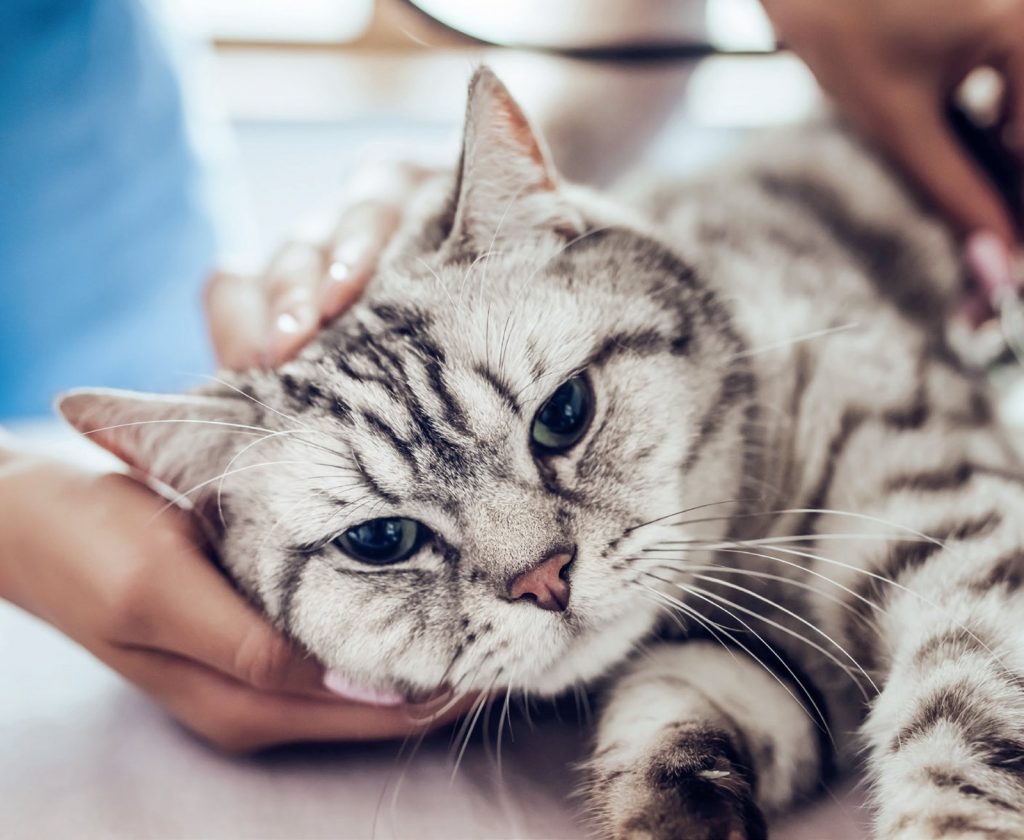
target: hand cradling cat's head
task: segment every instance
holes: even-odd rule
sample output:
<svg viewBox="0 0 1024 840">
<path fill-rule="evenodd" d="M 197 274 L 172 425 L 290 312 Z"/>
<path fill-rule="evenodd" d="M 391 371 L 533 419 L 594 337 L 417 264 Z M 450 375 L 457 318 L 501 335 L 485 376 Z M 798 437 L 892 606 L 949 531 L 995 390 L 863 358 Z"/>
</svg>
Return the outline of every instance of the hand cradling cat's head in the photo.
<svg viewBox="0 0 1024 840">
<path fill-rule="evenodd" d="M 414 696 L 448 684 L 461 692 L 513 688 L 550 694 L 599 675 L 624 658 L 655 625 L 661 612 L 647 572 L 659 563 L 645 548 L 682 533 L 669 516 L 687 506 L 722 498 L 736 471 L 738 429 L 716 429 L 723 403 L 738 396 L 723 372 L 734 348 L 724 313 L 683 262 L 603 202 L 559 182 L 541 143 L 506 90 L 489 70 L 481 69 L 471 83 L 463 149 L 456 177 L 430 215 L 411 213 L 364 298 L 293 360 L 272 371 L 248 371 L 192 396 L 162 397 L 107 391 L 80 391 L 64 396 L 60 408 L 72 424 L 137 468 L 183 495 L 214 529 L 221 562 L 240 588 L 284 630 L 330 667 L 362 686 Z"/>
</svg>

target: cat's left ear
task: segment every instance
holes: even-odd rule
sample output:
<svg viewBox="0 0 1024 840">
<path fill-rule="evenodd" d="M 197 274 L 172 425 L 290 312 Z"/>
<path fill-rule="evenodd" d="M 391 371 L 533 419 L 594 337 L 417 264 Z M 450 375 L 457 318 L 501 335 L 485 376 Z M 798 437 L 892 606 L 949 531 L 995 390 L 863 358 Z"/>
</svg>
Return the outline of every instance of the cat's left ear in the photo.
<svg viewBox="0 0 1024 840">
<path fill-rule="evenodd" d="M 239 396 L 159 395 L 109 389 L 80 389 L 62 394 L 57 401 L 57 409 L 75 429 L 137 470 L 182 494 L 199 509 L 215 490 L 216 479 L 227 469 L 233 457 L 246 445 L 259 438 L 261 432 L 254 402 Z"/>
<path fill-rule="evenodd" d="M 456 189 L 456 207 L 450 242 L 455 249 L 478 254 L 499 246 L 504 239 L 516 239 L 531 232 L 547 232 L 570 240 L 585 230 L 585 221 L 559 191 L 558 178 L 542 139 L 531 127 L 524 114 L 507 89 L 489 68 L 481 67 L 474 75 L 470 85 L 462 152 Z"/>
</svg>

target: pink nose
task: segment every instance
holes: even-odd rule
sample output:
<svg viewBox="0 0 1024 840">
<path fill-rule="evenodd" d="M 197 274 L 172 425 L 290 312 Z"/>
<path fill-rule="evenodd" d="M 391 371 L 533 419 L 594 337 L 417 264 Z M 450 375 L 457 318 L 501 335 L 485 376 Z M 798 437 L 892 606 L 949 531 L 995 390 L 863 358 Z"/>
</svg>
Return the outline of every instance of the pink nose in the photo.
<svg viewBox="0 0 1024 840">
<path fill-rule="evenodd" d="M 558 553 L 548 557 L 536 566 L 513 579 L 509 586 L 509 595 L 514 600 L 524 600 L 533 602 L 542 609 L 552 611 L 564 611 L 569 604 L 570 588 L 566 577 L 567 569 L 574 559 L 571 553 Z"/>
</svg>

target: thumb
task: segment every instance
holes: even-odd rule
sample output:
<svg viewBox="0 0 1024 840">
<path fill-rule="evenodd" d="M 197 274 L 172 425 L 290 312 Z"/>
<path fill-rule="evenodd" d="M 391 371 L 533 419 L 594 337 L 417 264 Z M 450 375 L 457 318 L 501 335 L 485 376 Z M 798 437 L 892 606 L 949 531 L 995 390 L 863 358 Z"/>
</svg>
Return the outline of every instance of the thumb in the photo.
<svg viewBox="0 0 1024 840">
<path fill-rule="evenodd" d="M 138 638 L 120 640 L 130 646 L 162 650 L 202 663 L 245 684 L 264 691 L 323 694 L 323 669 L 318 662 L 293 645 L 238 594 L 205 556 L 185 539 L 176 549 L 163 548 L 179 556 L 161 558 L 161 562 L 151 564 L 152 576 L 144 597 L 146 603 L 136 605 L 136 609 L 148 616 L 145 634 Z"/>
</svg>

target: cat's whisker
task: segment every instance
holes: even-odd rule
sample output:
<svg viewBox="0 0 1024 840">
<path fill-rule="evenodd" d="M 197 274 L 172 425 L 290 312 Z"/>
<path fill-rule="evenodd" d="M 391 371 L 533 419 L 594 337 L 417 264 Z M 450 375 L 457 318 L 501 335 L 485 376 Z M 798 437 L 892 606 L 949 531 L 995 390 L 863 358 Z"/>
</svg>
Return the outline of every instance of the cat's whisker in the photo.
<svg viewBox="0 0 1024 840">
<path fill-rule="evenodd" d="M 930 542 L 919 537 L 909 536 L 901 536 L 862 532 L 844 533 L 822 532 L 824 533 L 796 534 L 770 537 L 743 539 L 733 539 L 724 541 L 739 543 L 750 546 L 772 546 L 793 543 L 815 543 L 821 541 L 860 541 L 877 540 L 889 542 Z M 714 537 L 710 540 L 703 538 L 697 537 L 692 539 L 659 541 L 659 545 L 674 546 L 684 546 L 696 544 L 707 544 L 715 542 Z"/>
<path fill-rule="evenodd" d="M 837 566 L 862 575 L 892 587 L 897 590 L 919 600 L 927 606 L 940 612 L 946 612 L 940 605 L 912 589 L 890 578 L 822 555 L 777 546 L 768 548 L 767 550 L 808 558 Z M 986 643 L 963 623 L 953 620 L 953 626 L 970 636 L 997 663 L 1002 663 L 1002 658 Z M 873 602 L 845 587 L 841 587 L 880 614 L 885 611 Z M 785 562 L 781 559 L 768 554 L 767 559 L 772 559 L 778 562 Z M 806 566 L 796 565 L 800 568 L 810 571 Z M 941 545 L 937 540 L 927 540 Z"/>
<path fill-rule="evenodd" d="M 814 696 L 794 672 L 785 659 L 759 634 L 744 621 L 721 605 L 708 601 L 714 607 L 724 612 L 744 627 L 751 636 L 759 641 L 761 645 L 777 659 L 807 700 L 801 700 L 791 688 L 759 657 L 746 645 L 730 632 L 716 623 L 718 630 L 760 665 L 767 675 L 772 677 L 806 714 L 815 727 L 824 732 L 834 748 L 837 744 L 827 723 L 828 719 L 814 700 Z M 682 601 L 645 584 L 638 584 L 658 596 L 667 599 L 675 608 L 679 609 L 705 627 L 704 618 L 696 609 Z M 691 593 L 702 600 L 709 600 L 695 593 Z M 661 580 L 657 575 L 648 575 L 654 579 Z M 813 710 L 814 714 L 807 707 L 808 703 Z"/>
<path fill-rule="evenodd" d="M 510 715 L 510 706 L 511 684 L 506 689 L 498 724 L 498 729 L 496 737 L 496 766 L 499 783 L 503 782 L 502 748 L 504 727 L 506 722 L 508 723 L 510 740 L 514 741 L 512 726 Z"/>
<path fill-rule="evenodd" d="M 795 514 L 812 514 L 842 516 L 886 526 L 902 533 L 910 534 L 923 540 L 942 546 L 941 542 L 933 537 L 920 531 L 901 524 L 863 513 L 826 508 L 786 508 L 773 510 L 738 514 L 733 516 L 713 517 L 706 517 L 674 523 L 669 523 L 671 527 L 680 527 L 709 522 L 717 522 L 726 519 L 746 519 Z"/>
<path fill-rule="evenodd" d="M 691 564 L 684 558 L 673 564 L 660 562 L 651 568 L 657 569 L 662 568 L 670 571 L 689 572 L 722 572 L 726 574 L 770 580 L 801 589 L 835 604 L 860 620 L 867 623 L 867 618 L 851 604 L 833 593 L 826 592 L 803 581 L 781 575 L 749 569 L 718 564 Z M 841 588 L 841 585 L 830 579 L 826 578 L 832 585 Z"/>
<path fill-rule="evenodd" d="M 237 433 L 260 434 L 260 435 L 272 433 L 274 431 L 265 427 L 222 421 L 192 418 L 159 418 L 126 422 L 109 425 L 81 432 L 84 437 L 89 437 L 96 434 L 128 428 L 141 426 L 165 424 L 190 424 L 212 426 L 237 430 Z"/>
<path fill-rule="evenodd" d="M 157 510 L 150 518 L 150 522 L 168 510 L 184 503 L 191 504 L 189 496 L 210 485 L 231 476 L 246 472 L 253 469 L 263 468 L 285 464 L 306 464 L 307 462 L 299 460 L 276 460 L 247 465 L 223 472 L 213 477 L 198 483 L 184 491 L 175 491 L 176 495 Z"/>
<path fill-rule="evenodd" d="M 788 348 L 798 344 L 858 328 L 861 326 L 857 321 L 845 324 L 813 331 L 784 340 L 734 354 L 726 357 L 726 361 L 733 361 L 737 359 L 746 358 L 775 350 Z"/>
<path fill-rule="evenodd" d="M 807 566 L 769 554 L 751 551 L 740 547 L 728 548 L 715 547 L 714 552 L 732 553 L 774 561 L 799 570 L 823 580 L 847 593 L 852 597 L 861 601 L 866 605 L 880 612 L 882 609 L 868 599 L 843 584 L 824 574 Z M 788 553 L 798 553 L 793 550 L 780 547 L 766 547 L 766 551 L 771 550 Z M 676 550 L 688 551 L 692 549 L 664 549 L 665 551 Z M 697 547 L 697 550 L 706 551 L 704 547 Z M 657 551 L 651 548 L 650 552 Z"/>
<path fill-rule="evenodd" d="M 470 713 L 469 724 L 465 729 L 465 735 L 461 738 L 462 742 L 452 771 L 451 782 L 453 783 L 460 767 L 473 732 L 485 706 L 489 706 L 493 699 L 489 696 L 500 675 L 500 671 L 492 680 L 485 691 L 481 694 Z"/>
<path fill-rule="evenodd" d="M 684 515 L 691 512 L 721 505 L 740 503 L 746 503 L 753 500 L 745 498 L 733 498 L 701 504 L 663 515 L 634 526 L 625 529 L 625 534 L 631 534 L 641 529 L 674 517 Z M 727 519 L 732 517 L 721 517 L 721 519 Z"/>
<path fill-rule="evenodd" d="M 789 609 L 769 598 L 741 585 L 699 573 L 692 576 L 697 579 L 717 584 L 741 592 L 778 610 L 813 631 L 827 641 L 845 656 L 865 679 L 877 695 L 880 691 L 879 687 L 859 662 L 846 648 L 824 631 L 811 622 Z M 784 625 L 732 601 L 719 594 L 688 583 L 688 588 L 715 598 L 721 598 L 723 602 L 787 634 L 804 642 L 826 656 L 853 678 L 848 666 L 841 662 L 835 655 L 812 640 Z M 859 680 L 855 679 L 855 682 L 865 695 L 865 699 L 869 699 Z"/>
<path fill-rule="evenodd" d="M 279 416 L 287 420 L 292 423 L 297 427 L 304 428 L 296 416 L 290 415 L 258 399 L 253 395 L 222 378 L 215 375 L 206 375 L 205 378 L 231 390 L 241 396 L 249 400 L 263 409 Z"/>
<path fill-rule="evenodd" d="M 828 722 L 828 717 L 819 706 L 814 695 L 794 671 L 786 659 L 760 634 L 744 620 L 731 611 L 728 607 L 710 600 L 699 593 L 686 589 L 687 593 L 707 603 L 712 607 L 721 611 L 737 622 L 778 661 L 797 687 L 804 695 L 805 700 L 801 701 L 786 683 L 763 661 L 731 634 L 727 634 L 736 643 L 740 644 L 743 650 L 756 659 L 764 670 L 777 681 L 808 715 L 813 724 L 826 734 L 835 749 L 836 742 Z M 806 709 L 809 704 L 812 710 Z"/>
</svg>

